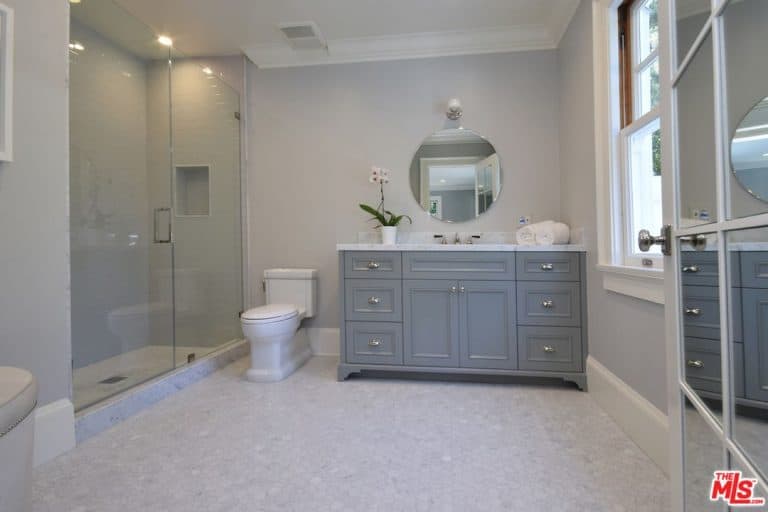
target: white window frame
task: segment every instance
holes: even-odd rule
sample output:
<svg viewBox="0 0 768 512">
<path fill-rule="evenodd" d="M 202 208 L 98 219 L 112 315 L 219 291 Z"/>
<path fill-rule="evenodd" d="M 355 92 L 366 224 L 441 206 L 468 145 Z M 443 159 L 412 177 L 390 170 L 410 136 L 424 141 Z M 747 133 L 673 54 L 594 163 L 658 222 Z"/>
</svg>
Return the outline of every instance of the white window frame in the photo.
<svg viewBox="0 0 768 512">
<path fill-rule="evenodd" d="M 664 273 L 661 255 L 644 255 L 654 260 L 653 268 L 640 265 L 640 258 L 631 261 L 626 258 L 634 247 L 636 234 L 628 232 L 629 220 L 625 214 L 629 193 L 625 185 L 629 179 L 627 155 L 628 137 L 657 118 L 664 127 L 660 105 L 622 129 L 621 122 L 619 49 L 617 44 L 619 31 L 618 9 L 623 0 L 593 0 L 593 39 L 596 173 L 597 201 L 598 268 L 603 274 L 603 287 L 607 290 L 664 305 Z M 666 43 L 660 30 L 658 47 L 639 63 L 633 62 L 633 79 L 658 56 L 662 60 L 661 47 Z M 633 110 L 637 108 L 639 89 L 633 82 Z M 647 226 L 650 231 L 657 231 L 662 226 Z M 633 47 L 633 55 L 639 55 L 639 48 Z M 663 67 L 660 61 L 659 72 L 663 75 Z M 633 15 L 633 24 L 638 19 Z M 630 44 L 637 45 L 634 39 Z M 643 4 L 638 3 L 633 9 Z"/>
</svg>

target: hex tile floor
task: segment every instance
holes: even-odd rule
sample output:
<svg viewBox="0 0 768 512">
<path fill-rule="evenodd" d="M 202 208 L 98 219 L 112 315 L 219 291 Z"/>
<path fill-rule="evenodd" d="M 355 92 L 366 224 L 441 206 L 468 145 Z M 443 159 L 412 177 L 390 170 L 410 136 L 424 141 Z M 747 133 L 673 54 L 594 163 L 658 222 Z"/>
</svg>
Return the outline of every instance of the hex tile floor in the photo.
<svg viewBox="0 0 768 512">
<path fill-rule="evenodd" d="M 252 384 L 239 378 L 248 361 L 241 360 L 88 441 L 35 471 L 33 510 L 62 512 L 161 511 L 478 511 L 660 511 L 668 509 L 668 481 L 659 469 L 635 446 L 587 394 L 568 387 L 540 384 L 503 384 L 372 379 L 335 380 L 335 358 L 316 357 L 290 378 L 276 384 Z"/>
</svg>

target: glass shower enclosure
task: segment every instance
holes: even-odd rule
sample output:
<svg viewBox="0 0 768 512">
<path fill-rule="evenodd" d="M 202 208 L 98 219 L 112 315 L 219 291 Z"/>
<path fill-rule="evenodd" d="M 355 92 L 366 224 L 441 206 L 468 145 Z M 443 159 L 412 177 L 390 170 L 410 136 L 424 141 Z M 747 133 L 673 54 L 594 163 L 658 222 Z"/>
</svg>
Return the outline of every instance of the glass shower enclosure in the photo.
<svg viewBox="0 0 768 512">
<path fill-rule="evenodd" d="M 70 58 L 70 210 L 73 400 L 78 411 L 203 356 L 241 337 L 238 317 L 243 301 L 242 275 L 239 95 L 207 62 L 187 57 L 158 41 L 158 35 L 112 1 L 71 3 Z"/>
</svg>

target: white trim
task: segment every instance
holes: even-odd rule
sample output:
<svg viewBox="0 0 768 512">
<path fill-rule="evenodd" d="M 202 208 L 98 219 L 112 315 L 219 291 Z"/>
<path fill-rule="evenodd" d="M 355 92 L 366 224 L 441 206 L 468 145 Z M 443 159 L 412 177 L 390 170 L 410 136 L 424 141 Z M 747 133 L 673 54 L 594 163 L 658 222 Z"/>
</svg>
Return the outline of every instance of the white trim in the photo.
<svg viewBox="0 0 768 512">
<path fill-rule="evenodd" d="M 294 51 L 286 42 L 244 46 L 241 50 L 260 68 L 274 68 L 361 62 L 367 62 L 421 58 L 556 49 L 559 39 L 561 26 L 554 29 L 545 25 L 523 25 L 519 26 L 472 30 L 420 33 L 389 36 L 328 40 L 326 50 L 310 51 Z"/>
<path fill-rule="evenodd" d="M 589 394 L 597 403 L 659 468 L 667 474 L 668 470 L 668 452 L 669 428 L 667 416 L 594 358 L 590 355 L 587 359 L 587 376 L 589 384 Z"/>
<path fill-rule="evenodd" d="M 0 4 L 0 19 L 3 25 L 0 29 L 0 35 L 4 48 L 0 60 L 0 94 L 2 94 L 3 110 L 3 119 L 0 120 L 3 124 L 3 133 L 0 142 L 0 161 L 13 162 L 13 94 L 14 72 L 14 9 L 4 4 Z"/>
<path fill-rule="evenodd" d="M 75 447 L 75 424 L 73 403 L 68 399 L 61 399 L 38 408 L 35 413 L 34 436 L 34 467 L 38 466 L 66 452 Z"/>
<path fill-rule="evenodd" d="M 603 273 L 603 286 L 605 290 L 662 305 L 665 303 L 664 284 L 664 277 L 663 270 L 642 269 L 634 267 L 611 265 L 598 265 L 596 268 Z"/>
<path fill-rule="evenodd" d="M 324 356 L 340 356 L 340 328 L 320 328 L 310 327 L 306 329 L 309 339 L 311 349 L 313 355 Z"/>
</svg>

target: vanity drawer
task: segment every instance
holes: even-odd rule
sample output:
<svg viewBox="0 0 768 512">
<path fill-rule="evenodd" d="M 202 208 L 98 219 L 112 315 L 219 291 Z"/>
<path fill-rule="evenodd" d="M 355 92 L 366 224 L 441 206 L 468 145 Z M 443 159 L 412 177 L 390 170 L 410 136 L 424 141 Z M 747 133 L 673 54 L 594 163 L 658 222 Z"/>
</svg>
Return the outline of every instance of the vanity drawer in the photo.
<svg viewBox="0 0 768 512">
<path fill-rule="evenodd" d="M 346 358 L 348 363 L 403 365 L 403 339 L 402 324 L 396 323 L 370 322 L 346 322 Z"/>
<path fill-rule="evenodd" d="M 517 255 L 517 279 L 523 281 L 580 281 L 580 264 L 579 253 L 565 252 L 519 252 Z"/>
<path fill-rule="evenodd" d="M 459 252 L 403 252 L 404 277 L 408 279 L 462 279 L 493 280 L 515 280 L 515 252 L 483 252 L 461 251 Z"/>
<path fill-rule="evenodd" d="M 718 286 L 718 278 L 719 274 L 718 261 L 718 253 L 711 251 L 694 252 L 694 251 L 683 250 L 680 254 L 681 264 L 681 273 L 683 285 L 691 285 Z"/>
<path fill-rule="evenodd" d="M 376 279 L 355 279 L 346 281 L 345 286 L 345 305 L 346 319 L 361 321 L 377 321 L 398 322 L 402 321 L 402 282 L 398 280 Z"/>
<path fill-rule="evenodd" d="M 754 288 L 768 288 L 768 252 L 761 251 L 757 252 L 740 252 L 742 281 L 741 282 L 743 287 Z"/>
<path fill-rule="evenodd" d="M 682 308 L 684 332 L 684 336 L 691 337 L 719 340 L 721 335 L 720 324 L 719 287 L 701 286 L 683 286 L 682 295 L 683 301 Z M 733 341 L 743 341 L 742 321 L 740 321 L 742 313 L 742 297 L 741 290 L 737 288 L 732 288 L 732 317 L 737 320 L 734 323 Z"/>
<path fill-rule="evenodd" d="M 344 259 L 345 277 L 352 278 L 400 279 L 402 275 L 402 266 L 401 253 L 393 251 L 367 252 L 352 251 L 345 253 Z"/>
<path fill-rule="evenodd" d="M 534 325 L 567 326 L 579 327 L 581 320 L 580 283 L 519 282 L 517 294 L 517 320 L 519 325 Z"/>
<path fill-rule="evenodd" d="M 693 389 L 720 394 L 722 393 L 721 372 L 721 354 L 719 341 L 696 338 L 685 338 L 685 348 L 684 369 L 686 380 Z M 743 344 L 739 343 L 732 343 L 734 359 L 734 376 L 735 396 L 740 397 L 745 397 L 744 380 L 744 363 Z"/>
<path fill-rule="evenodd" d="M 527 370 L 577 372 L 582 370 L 582 344 L 580 328 L 552 327 L 518 327 L 518 333 L 519 369 Z"/>
</svg>

